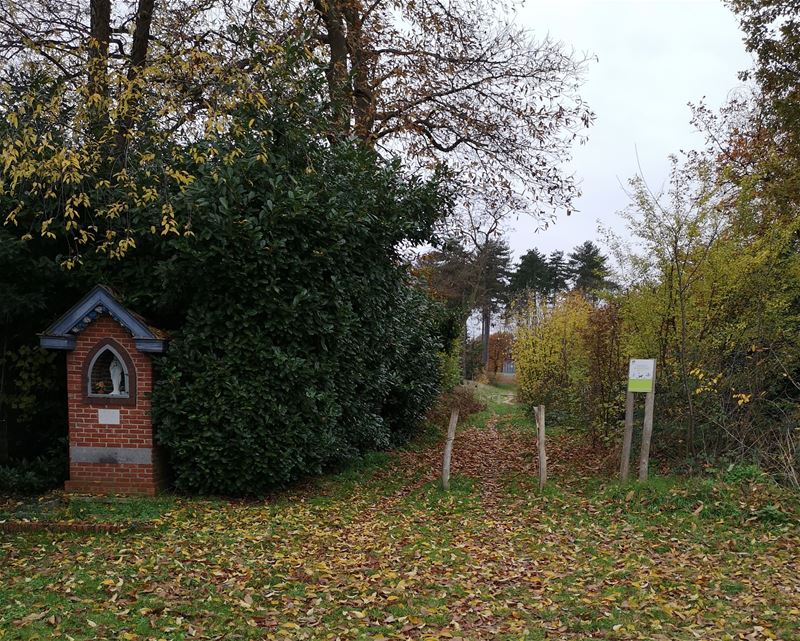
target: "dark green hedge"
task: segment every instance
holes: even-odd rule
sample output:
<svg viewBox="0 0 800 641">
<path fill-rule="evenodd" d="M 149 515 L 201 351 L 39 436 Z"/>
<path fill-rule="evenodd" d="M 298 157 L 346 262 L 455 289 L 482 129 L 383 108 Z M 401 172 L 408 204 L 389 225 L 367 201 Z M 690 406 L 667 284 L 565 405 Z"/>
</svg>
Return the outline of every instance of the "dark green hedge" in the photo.
<svg viewBox="0 0 800 641">
<path fill-rule="evenodd" d="M 385 164 L 370 152 L 349 144 L 328 145 L 313 141 L 301 131 L 284 129 L 272 135 L 270 160 L 264 164 L 239 141 L 237 161 L 205 169 L 177 205 L 191 217 L 194 237 L 180 239 L 170 260 L 158 271 L 176 297 L 186 304 L 186 316 L 160 365 L 153 402 L 158 439 L 168 452 L 176 487 L 183 491 L 242 495 L 260 492 L 374 449 L 388 447 L 411 434 L 436 395 L 438 382 L 437 354 L 443 347 L 438 308 L 412 284 L 397 247 L 427 240 L 447 201 L 438 178 L 425 182 L 405 176 L 398 165 Z"/>
<path fill-rule="evenodd" d="M 74 303 L 88 288 L 89 284 L 75 274 L 67 274 L 58 268 L 49 243 L 38 237 L 24 243 L 13 233 L 21 230 L 0 226 L 0 494 L 37 492 L 61 485 L 67 470 L 60 459 L 66 459 L 67 414 L 65 360 L 62 354 L 39 348 L 37 335 Z M 0 207 L 11 208 L 8 199 L 0 198 Z"/>
<path fill-rule="evenodd" d="M 162 197 L 171 202 L 182 225 L 189 221 L 192 234 L 164 237 L 149 229 L 160 208 L 133 212 L 128 221 L 137 244 L 121 261 L 87 250 L 76 270 L 61 270 L 63 243 L 44 238 L 21 242 L 25 229 L 0 228 L 0 327 L 4 331 L 0 343 L 0 427 L 8 426 L 9 463 L 0 474 L 0 488 L 34 483 L 30 463 L 66 432 L 63 357 L 39 350 L 37 335 L 97 282 L 112 286 L 126 304 L 172 335 L 169 351 L 157 364 L 153 404 L 157 440 L 165 447 L 178 490 L 235 495 L 258 493 L 376 449 L 396 444 L 411 436 L 436 394 L 439 381 L 437 356 L 449 339 L 448 315 L 415 287 L 399 249 L 431 241 L 435 222 L 447 213 L 450 201 L 445 177 L 415 178 L 353 141 L 331 142 L 324 110 L 313 98 L 276 93 L 267 110 L 229 115 L 247 125 L 231 129 L 239 134 L 205 138 L 193 149 L 171 148 L 170 164 L 195 178 L 184 193 L 166 180 Z M 197 150 L 216 160 L 203 163 Z M 0 195 L 0 205 L 13 205 Z"/>
</svg>

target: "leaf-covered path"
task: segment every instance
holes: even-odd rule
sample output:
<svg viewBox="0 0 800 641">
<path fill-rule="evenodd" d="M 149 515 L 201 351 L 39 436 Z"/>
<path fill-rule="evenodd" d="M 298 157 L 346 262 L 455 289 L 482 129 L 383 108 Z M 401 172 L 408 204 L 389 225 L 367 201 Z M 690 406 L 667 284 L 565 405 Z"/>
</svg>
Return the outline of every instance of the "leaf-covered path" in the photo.
<svg viewBox="0 0 800 641">
<path fill-rule="evenodd" d="M 437 488 L 442 443 L 377 458 L 368 464 L 270 501 L 234 502 L 167 498 L 114 504 L 72 501 L 67 517 L 131 520 L 143 512 L 156 517 L 155 527 L 116 534 L 0 534 L 0 639 L 489 639 L 800 639 L 800 545 L 796 499 L 765 482 L 661 479 L 641 487 L 619 485 L 596 474 L 598 463 L 590 450 L 568 435 L 554 435 L 548 445 L 552 483 L 542 494 L 536 487 L 535 442 L 531 425 L 520 409 L 492 388 L 488 410 L 472 417 L 459 431 L 454 454 L 452 492 L 445 494 Z M 36 519 L 36 507 L 14 506 L 17 518 L 23 509 Z"/>
</svg>

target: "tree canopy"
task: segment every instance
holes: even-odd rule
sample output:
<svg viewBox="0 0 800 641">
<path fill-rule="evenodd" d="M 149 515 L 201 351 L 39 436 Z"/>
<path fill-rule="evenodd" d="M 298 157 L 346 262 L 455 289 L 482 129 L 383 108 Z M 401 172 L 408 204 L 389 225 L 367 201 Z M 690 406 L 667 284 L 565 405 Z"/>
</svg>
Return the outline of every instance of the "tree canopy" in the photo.
<svg viewBox="0 0 800 641">
<path fill-rule="evenodd" d="M 461 212 L 480 202 L 494 212 L 524 211 L 541 217 L 571 205 L 576 186 L 560 169 L 572 143 L 593 117 L 577 94 L 584 64 L 558 43 L 534 36 L 514 24 L 510 8 L 475 0 L 461 3 L 258 0 L 244 3 L 226 1 L 156 3 L 152 0 L 90 0 L 88 7 L 76 0 L 5 2 L 0 9 L 0 114 L 9 126 L 0 153 L 1 191 L 17 201 L 4 220 L 23 229 L 23 236 L 41 235 L 66 242 L 65 264 L 73 267 L 87 248 L 120 258 L 148 232 L 157 236 L 191 233 L 191 221 L 175 219 L 171 198 L 194 180 L 192 165 L 197 158 L 215 159 L 217 138 L 233 133 L 230 111 L 243 101 L 268 111 L 265 96 L 283 92 L 289 96 L 301 85 L 319 101 L 316 116 L 326 125 L 320 131 L 330 140 L 353 136 L 387 158 L 401 152 L 415 168 L 431 171 L 445 161 L 461 178 Z"/>
<path fill-rule="evenodd" d="M 523 300 L 527 293 L 537 294 L 546 299 L 551 299 L 557 294 L 571 288 L 580 291 L 587 296 L 594 297 L 603 290 L 612 289 L 617 286 L 609 279 L 611 270 L 607 267 L 608 259 L 597 245 L 589 240 L 573 249 L 565 259 L 564 252 L 556 251 L 547 256 L 534 248 L 525 253 L 511 274 L 509 289 L 517 299 Z"/>
<path fill-rule="evenodd" d="M 422 167 L 444 160 L 462 176 L 462 207 L 470 208 L 475 200 L 486 200 L 493 209 L 513 209 L 545 218 L 561 207 L 569 210 L 577 190 L 571 178 L 560 171 L 559 166 L 568 156 L 571 142 L 590 124 L 593 116 L 577 93 L 586 61 L 575 57 L 564 46 L 545 35 L 539 38 L 514 22 L 513 3 L 493 3 L 482 0 L 443 3 L 429 0 L 407 1 L 313 0 L 312 28 L 327 70 L 328 90 L 338 129 L 389 152 L 400 149 Z M 300 11 L 308 12 L 312 3 L 299 3 Z"/>
<path fill-rule="evenodd" d="M 797 134 L 800 129 L 799 87 L 800 83 L 800 3 L 795 0 L 725 0 L 739 18 L 741 27 L 745 35 L 745 44 L 748 51 L 756 55 L 756 65 L 740 74 L 744 80 L 754 79 L 768 100 L 761 106 L 780 128 L 791 135 L 794 145 L 800 144 Z"/>
</svg>

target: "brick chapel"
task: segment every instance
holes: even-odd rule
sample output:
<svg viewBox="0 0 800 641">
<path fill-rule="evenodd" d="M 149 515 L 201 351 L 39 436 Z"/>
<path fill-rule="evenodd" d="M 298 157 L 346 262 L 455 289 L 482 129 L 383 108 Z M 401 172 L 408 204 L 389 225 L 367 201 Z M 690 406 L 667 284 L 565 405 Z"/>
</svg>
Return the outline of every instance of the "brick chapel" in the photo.
<svg viewBox="0 0 800 641">
<path fill-rule="evenodd" d="M 163 465 L 154 443 L 151 413 L 152 357 L 166 350 L 166 335 L 146 323 L 142 318 L 119 303 L 112 291 L 104 286 L 96 286 L 40 336 L 41 347 L 67 351 L 69 458 L 69 479 L 64 486 L 67 492 L 88 493 L 155 494 L 163 483 Z"/>
</svg>

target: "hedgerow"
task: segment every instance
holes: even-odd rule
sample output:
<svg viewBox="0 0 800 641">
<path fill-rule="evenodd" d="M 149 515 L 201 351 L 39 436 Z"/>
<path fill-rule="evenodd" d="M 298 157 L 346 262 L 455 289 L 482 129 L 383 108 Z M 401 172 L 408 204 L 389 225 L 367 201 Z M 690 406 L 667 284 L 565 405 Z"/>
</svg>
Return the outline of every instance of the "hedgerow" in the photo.
<svg viewBox="0 0 800 641">
<path fill-rule="evenodd" d="M 437 394 L 439 379 L 437 355 L 445 348 L 437 325 L 437 306 L 413 286 L 398 250 L 403 243 L 418 243 L 430 238 L 434 223 L 448 204 L 443 179 L 438 175 L 427 181 L 406 176 L 398 163 L 386 163 L 358 145 L 321 143 L 299 127 L 273 123 L 267 127 L 270 153 L 266 159 L 251 138 L 229 141 L 230 150 L 218 150 L 219 156 L 236 159 L 206 167 L 175 206 L 192 221 L 193 236 L 176 238 L 173 258 L 160 269 L 169 289 L 186 304 L 186 316 L 159 368 L 153 401 L 157 440 L 166 448 L 178 490 L 230 494 L 257 493 L 375 449 L 387 447 L 410 436 Z"/>
</svg>

